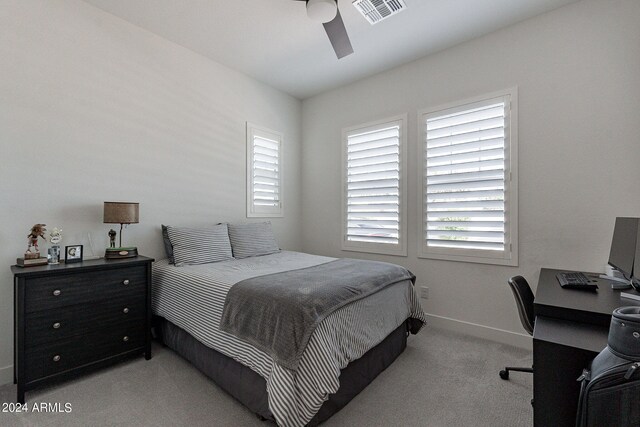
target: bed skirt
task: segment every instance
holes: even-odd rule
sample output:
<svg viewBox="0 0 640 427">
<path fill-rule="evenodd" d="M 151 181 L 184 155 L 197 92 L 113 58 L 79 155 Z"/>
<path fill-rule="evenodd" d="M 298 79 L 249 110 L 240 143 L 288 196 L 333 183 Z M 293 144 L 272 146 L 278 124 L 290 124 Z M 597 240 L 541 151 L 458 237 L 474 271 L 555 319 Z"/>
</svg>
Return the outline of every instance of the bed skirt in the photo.
<svg viewBox="0 0 640 427">
<path fill-rule="evenodd" d="M 231 358 L 207 347 L 181 328 L 161 317 L 155 317 L 154 322 L 157 337 L 167 346 L 175 351 L 187 360 L 224 390 L 261 418 L 271 420 L 275 420 L 268 407 L 268 400 L 266 388 L 266 380 L 254 371 Z M 411 319 L 408 319 L 381 342 L 366 353 L 359 359 L 352 362 L 340 372 L 340 387 L 337 393 L 331 395 L 308 425 L 315 426 L 326 420 L 341 409 L 358 394 L 395 360 L 406 348 L 407 337 Z"/>
</svg>

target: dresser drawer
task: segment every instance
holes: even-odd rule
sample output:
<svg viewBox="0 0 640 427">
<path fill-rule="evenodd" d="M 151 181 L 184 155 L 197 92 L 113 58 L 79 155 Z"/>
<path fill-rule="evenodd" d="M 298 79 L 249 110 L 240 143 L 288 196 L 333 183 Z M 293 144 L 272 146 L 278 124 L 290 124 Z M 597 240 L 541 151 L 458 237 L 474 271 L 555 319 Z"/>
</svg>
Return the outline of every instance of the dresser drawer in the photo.
<svg viewBox="0 0 640 427">
<path fill-rule="evenodd" d="M 110 328 L 84 335 L 77 336 L 42 345 L 35 346 L 29 351 L 25 361 L 26 382 L 32 381 L 59 373 L 132 350 L 143 347 L 145 339 L 144 322 L 138 322 L 134 325 L 122 325 L 118 327 Z"/>
<path fill-rule="evenodd" d="M 25 311 L 29 313 L 41 310 L 57 309 L 65 306 L 110 298 L 116 296 L 139 292 L 144 294 L 146 285 L 146 271 L 144 266 L 137 266 L 78 274 L 68 274 L 29 279 L 25 282 Z"/>
<path fill-rule="evenodd" d="M 128 323 L 138 324 L 145 318 L 146 310 L 146 302 L 143 293 L 136 292 L 133 296 L 129 294 L 116 296 L 108 301 L 92 302 L 66 307 L 60 310 L 51 310 L 35 312 L 25 320 L 25 347 L 30 348 L 36 345 L 98 330 Z"/>
</svg>

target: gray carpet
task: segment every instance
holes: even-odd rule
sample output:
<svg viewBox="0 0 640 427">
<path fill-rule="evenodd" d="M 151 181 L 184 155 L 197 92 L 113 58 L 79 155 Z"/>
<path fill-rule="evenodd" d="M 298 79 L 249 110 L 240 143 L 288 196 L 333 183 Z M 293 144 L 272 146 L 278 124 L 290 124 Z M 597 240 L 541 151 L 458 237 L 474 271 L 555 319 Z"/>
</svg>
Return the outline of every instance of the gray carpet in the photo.
<svg viewBox="0 0 640 427">
<path fill-rule="evenodd" d="M 429 327 L 416 336 L 411 336 L 406 351 L 367 388 L 342 410 L 322 425 L 327 427 L 350 426 L 506 426 L 532 426 L 532 375 L 513 373 L 509 381 L 499 380 L 498 372 L 504 365 L 531 366 L 531 355 L 520 349 Z M 147 362 L 141 358 L 57 386 L 30 392 L 26 396 L 29 407 L 37 402 L 71 404 L 72 413 L 43 413 L 11 414 L 0 412 L 0 426 L 250 426 L 273 427 L 272 423 L 261 422 L 251 413 L 188 363 L 168 349 L 155 344 L 153 360 Z M 13 402 L 15 385 L 0 386 L 0 402 Z"/>
</svg>

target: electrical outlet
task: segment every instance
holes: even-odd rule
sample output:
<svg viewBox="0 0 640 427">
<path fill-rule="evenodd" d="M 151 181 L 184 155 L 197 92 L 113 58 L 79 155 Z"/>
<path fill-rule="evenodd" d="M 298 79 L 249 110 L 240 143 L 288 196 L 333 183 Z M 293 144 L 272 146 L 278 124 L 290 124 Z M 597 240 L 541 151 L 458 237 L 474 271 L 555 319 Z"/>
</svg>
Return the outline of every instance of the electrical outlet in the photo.
<svg viewBox="0 0 640 427">
<path fill-rule="evenodd" d="M 429 297 L 429 288 L 425 286 L 421 286 L 423 287 L 420 287 L 420 297 L 424 299 L 428 299 Z"/>
</svg>

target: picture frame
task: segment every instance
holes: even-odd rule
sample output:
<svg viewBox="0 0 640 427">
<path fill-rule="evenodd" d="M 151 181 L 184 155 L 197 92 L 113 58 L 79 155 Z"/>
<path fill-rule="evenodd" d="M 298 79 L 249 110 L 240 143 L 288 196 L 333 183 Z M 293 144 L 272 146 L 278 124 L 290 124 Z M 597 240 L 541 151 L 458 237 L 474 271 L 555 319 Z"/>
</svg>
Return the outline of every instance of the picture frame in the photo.
<svg viewBox="0 0 640 427">
<path fill-rule="evenodd" d="M 65 263 L 70 263 L 81 262 L 83 259 L 83 245 L 72 245 L 70 246 L 65 246 Z"/>
</svg>

